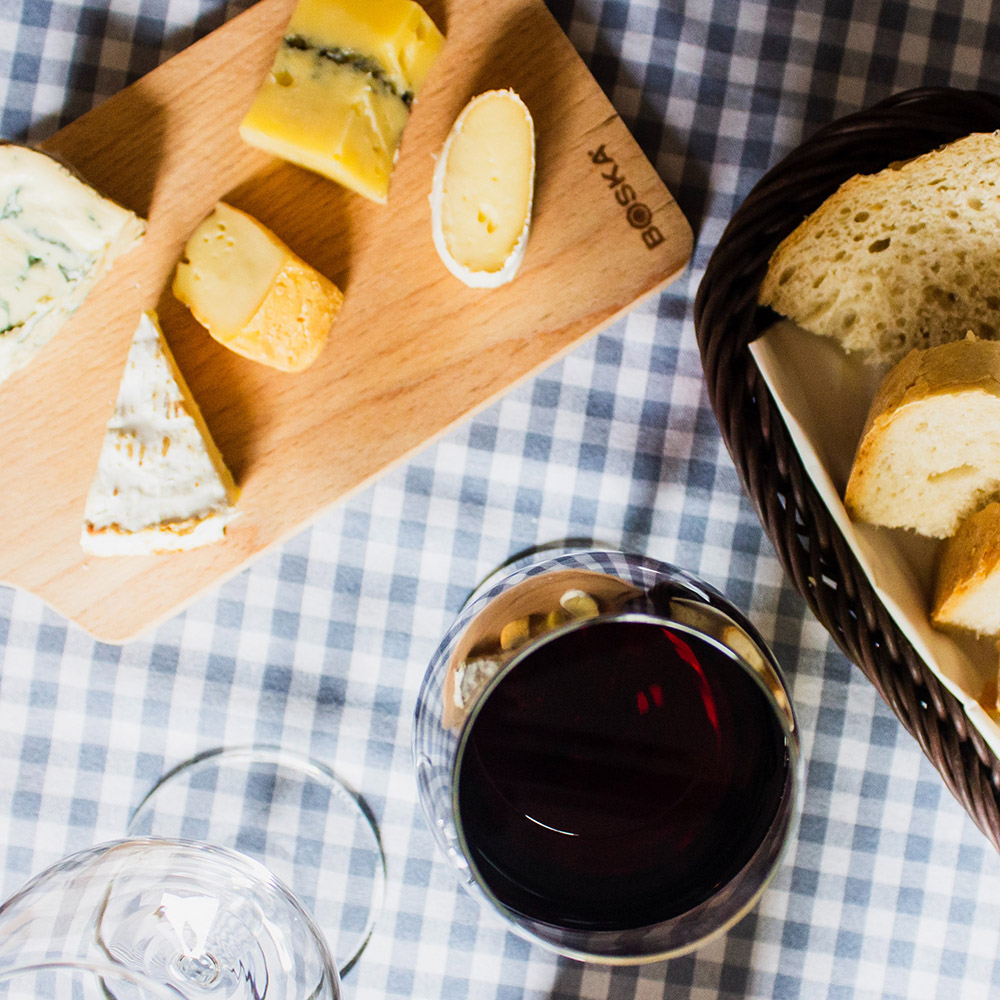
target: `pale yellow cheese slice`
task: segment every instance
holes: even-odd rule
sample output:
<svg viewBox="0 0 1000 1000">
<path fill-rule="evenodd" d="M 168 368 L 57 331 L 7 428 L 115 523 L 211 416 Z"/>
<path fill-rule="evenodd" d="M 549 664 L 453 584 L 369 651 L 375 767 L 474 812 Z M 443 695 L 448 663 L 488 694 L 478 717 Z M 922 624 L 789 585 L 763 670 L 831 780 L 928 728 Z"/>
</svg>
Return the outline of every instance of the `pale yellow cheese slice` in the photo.
<svg viewBox="0 0 1000 1000">
<path fill-rule="evenodd" d="M 240 135 L 248 143 L 332 179 L 376 202 L 386 203 L 392 170 L 412 105 L 445 39 L 418 4 L 408 0 L 300 0 L 288 25 L 273 64 L 240 127 Z"/>
<path fill-rule="evenodd" d="M 523 258 L 530 232 L 535 170 L 535 140 L 533 122 L 527 107 L 512 90 L 488 91 L 469 102 L 452 127 L 436 165 L 431 192 L 432 232 L 435 248 L 448 270 L 471 287 L 493 288 L 512 280 Z"/>
<path fill-rule="evenodd" d="M 274 234 L 253 217 L 221 201 L 188 240 L 174 276 L 173 291 L 215 340 L 242 356 L 286 372 L 302 371 L 314 362 L 322 350 L 344 298 L 335 284 L 292 253 Z"/>
</svg>

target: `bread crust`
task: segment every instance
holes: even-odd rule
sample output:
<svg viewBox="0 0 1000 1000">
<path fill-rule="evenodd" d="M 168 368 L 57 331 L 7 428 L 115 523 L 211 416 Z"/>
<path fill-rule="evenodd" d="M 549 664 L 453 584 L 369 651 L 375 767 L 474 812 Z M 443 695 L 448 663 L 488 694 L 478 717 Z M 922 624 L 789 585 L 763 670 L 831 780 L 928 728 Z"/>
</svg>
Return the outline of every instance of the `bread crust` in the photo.
<svg viewBox="0 0 1000 1000">
<path fill-rule="evenodd" d="M 964 522 L 954 536 L 946 542 L 940 555 L 931 615 L 934 624 L 938 626 L 960 625 L 955 616 L 966 598 L 981 587 L 1000 567 L 1000 502 L 992 502 Z M 977 630 L 984 634 L 997 634 L 992 623 L 984 623 L 983 628 Z"/>
<path fill-rule="evenodd" d="M 885 437 L 909 407 L 924 406 L 928 407 L 927 434 L 941 433 L 934 425 L 933 402 L 936 397 L 981 393 L 1000 399 L 1000 343 L 967 339 L 926 350 L 913 350 L 888 373 L 873 398 L 855 456 L 845 494 L 845 505 L 851 517 L 857 520 L 873 520 L 870 500 L 876 480 L 885 473 L 880 461 L 880 454 Z M 922 528 L 910 518 L 902 517 L 889 526 Z M 1000 463 L 995 477 L 1000 482 Z M 913 469 L 913 475 L 921 475 L 921 470 Z"/>
</svg>

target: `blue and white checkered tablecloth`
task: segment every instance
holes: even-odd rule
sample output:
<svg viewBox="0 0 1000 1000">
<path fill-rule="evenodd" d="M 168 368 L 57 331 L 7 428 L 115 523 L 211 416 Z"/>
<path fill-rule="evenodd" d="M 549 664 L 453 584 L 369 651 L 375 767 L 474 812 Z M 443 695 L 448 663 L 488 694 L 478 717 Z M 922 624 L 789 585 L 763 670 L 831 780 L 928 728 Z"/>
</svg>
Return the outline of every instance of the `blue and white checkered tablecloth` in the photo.
<svg viewBox="0 0 1000 1000">
<path fill-rule="evenodd" d="M 378 819 L 388 860 L 388 895 L 373 940 L 343 984 L 346 998 L 741 998 L 984 998 L 1000 995 L 1000 860 L 859 671 L 843 658 L 790 585 L 743 494 L 708 406 L 691 319 L 691 303 L 708 258 L 731 214 L 764 170 L 820 124 L 906 87 L 929 83 L 1000 89 L 1000 35 L 989 4 L 956 0 L 881 0 L 851 4 L 773 0 L 550 0 L 552 9 L 682 206 L 697 232 L 693 265 L 670 289 L 368 488 L 149 635 L 121 647 L 102 645 L 27 594 L 0 587 L 0 891 L 4 895 L 67 852 L 120 836 L 132 809 L 162 772 L 200 750 L 224 744 L 277 743 L 324 760 L 361 790 Z M 802 821 L 782 870 L 756 910 L 727 935 L 688 957 L 639 968 L 612 969 L 557 959 L 508 934 L 459 890 L 419 813 L 410 761 L 411 712 L 425 664 L 466 595 L 491 567 L 533 544 L 579 535 L 665 559 L 704 576 L 753 618 L 788 672 L 803 732 L 806 768 Z M 0 133 L 5 140 L 40 140 L 247 6 L 242 0 L 0 0 Z"/>
</svg>

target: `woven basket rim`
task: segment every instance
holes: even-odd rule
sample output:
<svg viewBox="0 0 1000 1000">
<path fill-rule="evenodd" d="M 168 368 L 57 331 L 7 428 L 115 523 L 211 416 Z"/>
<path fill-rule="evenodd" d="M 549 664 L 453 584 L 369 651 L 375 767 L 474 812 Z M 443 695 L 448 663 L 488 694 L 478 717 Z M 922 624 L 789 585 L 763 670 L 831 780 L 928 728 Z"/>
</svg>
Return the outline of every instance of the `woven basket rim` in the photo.
<svg viewBox="0 0 1000 1000">
<path fill-rule="evenodd" d="M 709 260 L 695 299 L 694 323 L 711 405 L 740 478 L 782 563 L 800 594 L 843 652 L 861 669 L 995 848 L 1000 852 L 1000 762 L 959 702 L 918 655 L 881 602 L 811 480 L 749 350 L 749 344 L 779 317 L 757 304 L 757 292 L 776 244 L 851 175 L 872 172 L 973 132 L 1000 130 L 1000 96 L 945 87 L 907 90 L 822 127 L 769 170 L 752 189 L 730 221 Z"/>
</svg>

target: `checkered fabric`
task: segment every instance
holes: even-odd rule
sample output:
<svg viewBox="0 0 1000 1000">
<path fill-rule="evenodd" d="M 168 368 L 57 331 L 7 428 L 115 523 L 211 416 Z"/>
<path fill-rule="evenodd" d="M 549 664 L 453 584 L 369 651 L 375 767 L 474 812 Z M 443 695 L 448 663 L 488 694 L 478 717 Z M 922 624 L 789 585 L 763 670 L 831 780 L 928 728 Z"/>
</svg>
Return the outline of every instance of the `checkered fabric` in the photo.
<svg viewBox="0 0 1000 1000">
<path fill-rule="evenodd" d="M 264 742 L 311 755 L 331 766 L 364 795 L 381 828 L 388 872 L 384 907 L 371 942 L 343 983 L 347 998 L 615 998 L 972 998 L 1000 996 L 1000 860 L 862 675 L 838 653 L 784 576 L 734 473 L 708 406 L 691 319 L 691 303 L 709 255 L 736 206 L 766 169 L 819 125 L 906 87 L 933 83 L 995 90 L 1000 74 L 1000 25 L 987 4 L 958 0 L 874 0 L 866 4 L 815 0 L 550 0 L 552 9 L 683 208 L 697 233 L 693 264 L 671 288 L 419 454 L 149 635 L 121 647 L 101 645 L 27 594 L 0 587 L 0 891 L 6 894 L 65 853 L 122 835 L 131 811 L 164 771 L 208 747 Z M 802 817 L 782 870 L 756 910 L 723 937 L 684 958 L 643 967 L 614 969 L 558 959 L 509 934 L 458 888 L 420 815 L 410 757 L 411 718 L 423 669 L 468 592 L 496 565 L 527 546 L 571 537 L 652 555 L 700 574 L 748 614 L 771 644 L 789 677 L 802 730 L 805 776 Z M 247 0 L 0 0 L 0 133 L 5 139 L 40 140 L 245 7 Z"/>
</svg>

